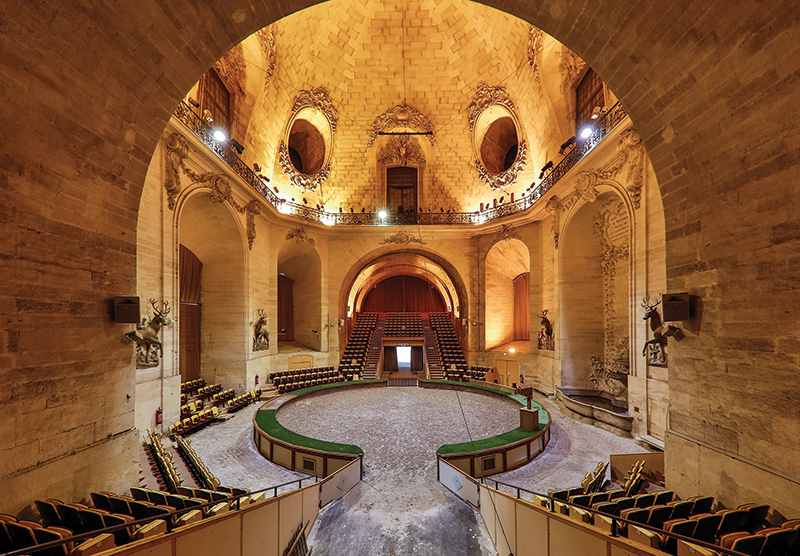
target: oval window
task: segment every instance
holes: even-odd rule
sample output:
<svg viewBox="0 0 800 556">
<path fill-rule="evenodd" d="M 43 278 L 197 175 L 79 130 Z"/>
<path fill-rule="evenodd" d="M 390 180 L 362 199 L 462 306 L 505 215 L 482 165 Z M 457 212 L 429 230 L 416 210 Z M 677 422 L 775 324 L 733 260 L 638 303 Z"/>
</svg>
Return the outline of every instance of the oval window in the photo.
<svg viewBox="0 0 800 556">
<path fill-rule="evenodd" d="M 483 165 L 490 174 L 499 174 L 505 172 L 513 165 L 516 159 L 519 146 L 519 139 L 515 120 L 503 106 L 492 106 L 483 111 L 478 120 L 476 128 L 476 136 L 480 138 L 478 152 Z"/>
<path fill-rule="evenodd" d="M 308 176 L 313 176 L 320 172 L 327 162 L 327 156 L 329 149 L 331 134 L 330 124 L 324 114 L 312 108 L 304 108 L 296 113 L 288 132 L 287 144 L 291 162 L 297 171 Z"/>
</svg>

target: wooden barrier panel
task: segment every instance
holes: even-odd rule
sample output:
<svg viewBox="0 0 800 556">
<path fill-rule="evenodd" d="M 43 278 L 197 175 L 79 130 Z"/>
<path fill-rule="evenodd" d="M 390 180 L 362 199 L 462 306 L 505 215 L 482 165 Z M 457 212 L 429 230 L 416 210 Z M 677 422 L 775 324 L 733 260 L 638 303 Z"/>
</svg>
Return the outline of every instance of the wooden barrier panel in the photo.
<svg viewBox="0 0 800 556">
<path fill-rule="evenodd" d="M 363 460 L 361 457 L 349 463 L 327 477 L 321 484 L 321 488 L 319 506 L 323 507 L 332 501 L 337 499 L 343 496 L 353 488 L 361 479 L 363 472 Z"/>
<path fill-rule="evenodd" d="M 451 464 L 447 461 L 440 457 L 437 457 L 438 465 L 438 479 L 443 485 L 459 497 L 476 507 L 480 505 L 480 494 L 479 483 L 467 473 Z"/>
</svg>

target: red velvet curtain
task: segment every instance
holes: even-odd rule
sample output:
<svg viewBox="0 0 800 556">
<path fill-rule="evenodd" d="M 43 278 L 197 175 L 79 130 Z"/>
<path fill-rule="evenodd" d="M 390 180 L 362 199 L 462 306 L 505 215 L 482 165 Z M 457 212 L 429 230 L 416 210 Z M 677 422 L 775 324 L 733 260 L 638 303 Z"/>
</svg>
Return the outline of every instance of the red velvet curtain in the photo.
<svg viewBox="0 0 800 556">
<path fill-rule="evenodd" d="M 530 306 L 529 308 L 530 277 L 530 273 L 524 273 L 517 276 L 514 280 L 514 340 L 530 340 Z"/>
<path fill-rule="evenodd" d="M 394 346 L 385 346 L 384 349 L 384 370 L 387 372 L 398 372 L 398 365 L 396 347 Z"/>
<path fill-rule="evenodd" d="M 282 274 L 278 274 L 278 341 L 293 341 L 293 280 Z"/>
<path fill-rule="evenodd" d="M 202 264 L 200 260 L 195 256 L 193 252 L 181 244 L 179 252 L 180 303 L 192 303 L 199 304 L 201 300 L 201 278 Z"/>
<path fill-rule="evenodd" d="M 445 304 L 439 292 L 428 281 L 413 276 L 401 275 L 387 278 L 381 281 L 367 293 L 361 310 L 365 312 L 446 312 Z"/>
<path fill-rule="evenodd" d="M 424 369 L 423 346 L 412 346 L 411 353 L 411 372 L 422 372 Z"/>
</svg>

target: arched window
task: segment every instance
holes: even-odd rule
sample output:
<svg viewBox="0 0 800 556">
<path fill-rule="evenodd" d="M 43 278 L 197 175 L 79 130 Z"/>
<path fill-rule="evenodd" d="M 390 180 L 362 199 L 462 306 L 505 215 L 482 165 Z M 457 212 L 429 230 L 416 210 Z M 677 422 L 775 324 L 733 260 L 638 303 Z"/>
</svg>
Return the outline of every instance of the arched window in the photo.
<svg viewBox="0 0 800 556">
<path fill-rule="evenodd" d="M 215 70 L 211 68 L 203 77 L 201 83 L 201 111 L 205 115 L 207 110 L 209 114 L 213 119 L 213 127 L 222 129 L 229 134 L 231 133 L 231 94 Z"/>
<path fill-rule="evenodd" d="M 603 108 L 605 105 L 603 82 L 599 76 L 594 70 L 590 68 L 581 80 L 576 89 L 576 135 L 580 138 L 580 131 L 588 124 L 592 123 L 592 115 L 595 107 Z"/>
</svg>

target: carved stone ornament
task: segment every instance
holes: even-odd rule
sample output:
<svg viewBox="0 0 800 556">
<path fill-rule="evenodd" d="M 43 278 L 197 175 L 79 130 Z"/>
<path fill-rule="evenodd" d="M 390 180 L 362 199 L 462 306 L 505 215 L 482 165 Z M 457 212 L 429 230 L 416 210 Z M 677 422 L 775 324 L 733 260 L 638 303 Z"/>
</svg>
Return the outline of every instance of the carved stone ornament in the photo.
<svg viewBox="0 0 800 556">
<path fill-rule="evenodd" d="M 181 192 L 180 174 L 184 174 L 194 183 L 209 189 L 211 203 L 220 203 L 227 202 L 237 213 L 245 215 L 246 223 L 246 230 L 250 251 L 256 236 L 255 216 L 261 213 L 261 205 L 257 200 L 253 200 L 244 205 L 236 201 L 232 193 L 232 188 L 226 175 L 222 174 L 196 172 L 187 166 L 186 161 L 188 154 L 188 145 L 182 136 L 169 133 L 165 140 L 165 144 L 167 152 L 166 161 L 166 176 L 164 186 L 167 193 L 168 206 L 172 211 Z"/>
<path fill-rule="evenodd" d="M 471 103 L 468 108 L 468 119 L 471 133 L 474 133 L 475 125 L 479 116 L 487 107 L 499 105 L 505 107 L 512 115 L 515 111 L 515 107 L 513 102 L 503 86 L 489 86 L 485 81 L 481 81 L 478 85 L 477 91 Z"/>
<path fill-rule="evenodd" d="M 629 168 L 626 180 L 627 182 L 626 190 L 629 194 L 635 209 L 639 209 L 641 205 L 641 195 L 643 187 L 643 176 L 646 154 L 641 138 L 637 131 L 632 128 L 622 132 L 619 136 L 619 151 L 623 160 L 622 164 L 629 163 Z"/>
<path fill-rule="evenodd" d="M 168 133 L 165 140 L 166 153 L 165 162 L 166 160 L 165 179 L 164 186 L 167 193 L 167 198 L 169 209 L 174 210 L 177 199 L 181 192 L 181 185 L 180 176 L 184 161 L 188 157 L 189 151 L 189 147 L 185 138 L 178 134 Z"/>
<path fill-rule="evenodd" d="M 575 191 L 578 197 L 587 201 L 588 202 L 593 202 L 597 199 L 598 193 L 597 187 L 600 176 L 598 172 L 594 171 L 581 171 L 577 177 L 577 182 L 575 186 Z"/>
<path fill-rule="evenodd" d="M 136 343 L 136 368 L 151 368 L 159 365 L 162 352 L 162 344 L 158 336 L 161 328 L 170 325 L 171 321 L 167 316 L 171 310 L 168 302 L 160 302 L 160 309 L 156 303 L 156 299 L 149 299 L 154 312 L 153 318 L 148 322 L 146 318 L 142 318 L 141 324 L 136 324 L 136 330 L 126 333 L 126 337 L 130 340 Z"/>
<path fill-rule="evenodd" d="M 586 65 L 584 61 L 573 52 L 566 47 L 563 47 L 559 54 L 560 58 L 559 71 L 562 77 L 560 88 L 560 92 L 564 94 L 573 87 L 576 79 Z"/>
<path fill-rule="evenodd" d="M 521 140 L 518 144 L 517 156 L 513 164 L 504 172 L 497 174 L 493 174 L 487 170 L 479 158 L 476 158 L 475 165 L 481 181 L 493 190 L 506 189 L 514 184 L 524 169 L 527 161 L 527 145 L 525 140 Z"/>
<path fill-rule="evenodd" d="M 427 244 L 422 239 L 414 236 L 406 232 L 401 230 L 395 234 L 387 237 L 379 243 L 382 245 L 395 244 L 407 245 L 412 243 L 419 244 Z"/>
<path fill-rule="evenodd" d="M 241 43 L 239 43 L 222 57 L 214 66 L 220 76 L 224 78 L 228 83 L 236 87 L 238 94 L 245 94 L 244 86 L 246 71 L 246 65 L 243 48 Z"/>
<path fill-rule="evenodd" d="M 332 132 L 335 132 L 338 122 L 338 112 L 334 105 L 326 87 L 320 86 L 310 90 L 301 90 L 296 98 L 292 111 L 293 114 L 304 108 L 313 108 L 324 113 L 330 124 Z"/>
<path fill-rule="evenodd" d="M 265 311 L 262 309 L 257 309 L 258 319 L 254 325 L 253 351 L 265 351 L 269 350 L 269 330 L 267 330 L 267 317 Z"/>
<path fill-rule="evenodd" d="M 264 89 L 266 90 L 269 84 L 270 79 L 274 72 L 276 67 L 275 35 L 274 35 L 273 26 L 270 26 L 263 28 L 256 32 L 256 37 L 258 38 L 262 51 L 265 56 L 266 68 L 265 66 Z"/>
<path fill-rule="evenodd" d="M 305 242 L 309 243 L 312 247 L 316 247 L 315 239 L 309 236 L 307 230 L 303 226 L 298 228 L 293 228 L 288 231 L 285 237 L 287 241 L 294 238 L 298 244 Z"/>
<path fill-rule="evenodd" d="M 558 249 L 559 245 L 560 231 L 560 214 L 566 209 L 558 196 L 555 195 L 546 202 L 545 209 L 552 214 L 551 229 L 551 236 L 554 242 L 554 248 Z"/>
<path fill-rule="evenodd" d="M 541 78 L 540 71 L 541 57 L 543 49 L 545 33 L 541 30 L 533 26 L 530 26 L 527 52 L 528 62 L 533 71 L 534 80 L 537 86 L 541 86 Z"/>
<path fill-rule="evenodd" d="M 492 242 L 492 246 L 502 241 L 508 241 L 512 239 L 516 239 L 521 241 L 521 237 L 518 232 L 513 229 L 510 225 L 503 224 L 497 232 L 494 237 Z"/>
<path fill-rule="evenodd" d="M 328 162 L 315 174 L 311 175 L 307 175 L 297 170 L 292 162 L 289 154 L 287 145 L 282 140 L 279 150 L 279 162 L 285 174 L 289 177 L 291 184 L 295 187 L 304 191 L 314 191 L 326 180 L 330 173 L 330 163 Z"/>
<path fill-rule="evenodd" d="M 415 138 L 401 135 L 390 138 L 388 142 L 381 148 L 378 158 L 379 163 L 389 166 L 397 165 L 402 166 L 423 166 L 426 162 L 425 156 L 419 144 Z"/>
<path fill-rule="evenodd" d="M 548 310 L 546 308 L 539 316 L 541 320 L 540 321 L 541 329 L 538 338 L 538 348 L 542 350 L 554 351 L 554 331 L 551 322 L 547 317 Z"/>
<path fill-rule="evenodd" d="M 404 103 L 401 103 L 391 108 L 376 118 L 369 133 L 369 138 L 368 149 L 374 145 L 379 133 L 389 131 L 396 129 L 409 129 L 418 132 L 429 133 L 428 138 L 432 147 L 435 143 L 435 138 L 433 134 L 433 125 L 427 117 L 412 107 Z"/>
</svg>

